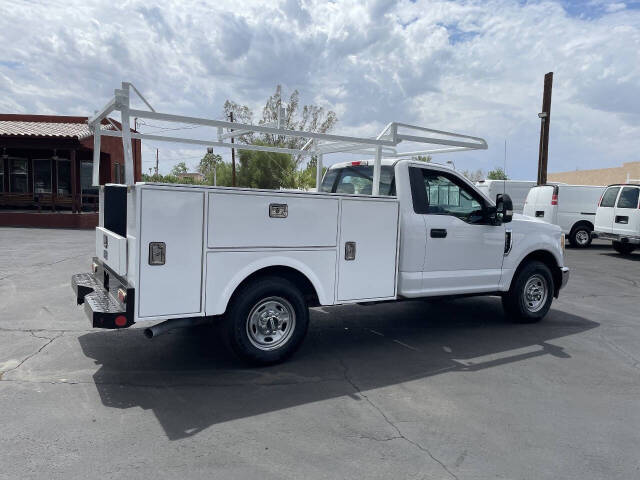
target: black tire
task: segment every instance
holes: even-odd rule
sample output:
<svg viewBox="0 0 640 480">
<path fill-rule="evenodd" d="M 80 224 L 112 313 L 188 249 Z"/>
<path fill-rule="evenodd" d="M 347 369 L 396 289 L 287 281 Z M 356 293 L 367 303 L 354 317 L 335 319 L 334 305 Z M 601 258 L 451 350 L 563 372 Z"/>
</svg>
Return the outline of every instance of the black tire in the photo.
<svg viewBox="0 0 640 480">
<path fill-rule="evenodd" d="M 502 298 L 503 307 L 508 318 L 513 321 L 519 323 L 532 323 L 540 321 L 548 312 L 552 302 L 554 290 L 554 284 L 552 275 L 550 270 L 544 263 L 537 261 L 530 261 L 517 271 L 515 276 L 512 281 L 510 289 Z M 539 290 L 543 284 L 547 296 L 536 300 Z M 527 290 L 529 290 L 529 296 L 527 296 Z"/>
<path fill-rule="evenodd" d="M 238 357 L 253 364 L 264 365 L 274 364 L 283 361 L 292 355 L 300 346 L 307 332 L 309 320 L 308 307 L 300 290 L 288 280 L 278 277 L 264 277 L 247 284 L 235 293 L 225 315 L 223 326 L 223 334 L 227 345 Z M 278 339 L 278 334 L 283 336 Z M 261 326 L 260 322 L 266 323 Z"/>
<path fill-rule="evenodd" d="M 615 250 L 619 253 L 623 255 L 628 255 L 632 253 L 636 248 L 635 244 L 624 243 L 617 241 L 612 241 L 612 245 L 614 249 Z"/>
<path fill-rule="evenodd" d="M 569 235 L 569 241 L 572 247 L 577 248 L 587 248 L 592 242 L 592 229 L 587 225 L 582 224 L 574 227 L 571 231 Z"/>
</svg>

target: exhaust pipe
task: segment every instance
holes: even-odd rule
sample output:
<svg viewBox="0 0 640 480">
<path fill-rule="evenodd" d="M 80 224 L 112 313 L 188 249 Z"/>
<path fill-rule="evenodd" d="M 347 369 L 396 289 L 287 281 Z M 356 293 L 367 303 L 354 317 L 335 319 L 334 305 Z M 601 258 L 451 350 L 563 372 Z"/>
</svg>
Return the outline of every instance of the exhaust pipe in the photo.
<svg viewBox="0 0 640 480">
<path fill-rule="evenodd" d="M 143 332 L 148 339 L 152 339 L 169 331 L 178 328 L 190 327 L 206 323 L 210 320 L 206 317 L 191 317 L 189 318 L 182 318 L 170 319 L 147 328 Z"/>
</svg>

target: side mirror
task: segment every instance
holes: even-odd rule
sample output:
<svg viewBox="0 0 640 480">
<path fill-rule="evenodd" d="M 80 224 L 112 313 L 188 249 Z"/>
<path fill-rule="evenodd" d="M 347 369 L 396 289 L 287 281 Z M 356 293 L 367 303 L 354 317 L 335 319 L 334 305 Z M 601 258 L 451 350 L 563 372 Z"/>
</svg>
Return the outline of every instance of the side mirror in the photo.
<svg viewBox="0 0 640 480">
<path fill-rule="evenodd" d="M 497 194 L 496 199 L 496 205 L 497 219 L 503 223 L 507 223 L 512 221 L 513 215 L 513 202 L 508 194 Z"/>
</svg>

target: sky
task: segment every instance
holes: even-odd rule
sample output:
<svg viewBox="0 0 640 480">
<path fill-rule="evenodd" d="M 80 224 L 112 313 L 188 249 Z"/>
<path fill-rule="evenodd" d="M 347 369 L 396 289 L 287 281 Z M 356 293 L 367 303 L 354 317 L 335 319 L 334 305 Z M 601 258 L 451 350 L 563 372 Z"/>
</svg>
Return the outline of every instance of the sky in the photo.
<svg viewBox="0 0 640 480">
<path fill-rule="evenodd" d="M 454 161 L 457 169 L 486 170 L 503 165 L 506 147 L 506 170 L 511 178 L 532 179 L 536 176 L 544 73 L 554 71 L 549 158 L 549 172 L 615 166 L 640 159 L 640 1 L 452 1 L 410 0 L 339 1 L 293 0 L 261 2 L 251 0 L 167 1 L 161 6 L 137 0 L 115 2 L 76 0 L 40 2 L 15 0 L 0 2 L 0 113 L 86 115 L 103 106 L 123 80 L 132 82 L 158 111 L 220 119 L 226 98 L 251 107 L 257 115 L 277 84 L 282 84 L 285 93 L 298 89 L 303 103 L 315 103 L 338 113 L 336 132 L 374 137 L 390 120 L 485 137 L 490 149 L 435 158 L 439 162 Z M 181 159 L 194 168 L 204 149 L 143 141 L 143 171 L 154 165 L 156 148 L 160 148 L 160 171 L 166 173 Z M 142 131 L 160 131 L 148 120 Z M 325 158 L 326 164 L 346 159 L 336 156 Z"/>
</svg>

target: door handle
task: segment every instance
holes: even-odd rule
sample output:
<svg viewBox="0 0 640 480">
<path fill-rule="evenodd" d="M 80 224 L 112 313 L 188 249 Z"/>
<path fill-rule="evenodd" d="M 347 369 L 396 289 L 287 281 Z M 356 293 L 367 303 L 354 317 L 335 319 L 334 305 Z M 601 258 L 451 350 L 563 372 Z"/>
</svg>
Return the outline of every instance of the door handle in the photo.
<svg viewBox="0 0 640 480">
<path fill-rule="evenodd" d="M 616 216 L 615 219 L 615 223 L 624 224 L 628 224 L 629 218 L 628 216 Z"/>
<path fill-rule="evenodd" d="M 431 229 L 430 232 L 430 236 L 433 238 L 446 238 L 447 234 L 447 230 L 445 229 Z"/>
</svg>

